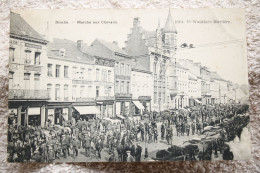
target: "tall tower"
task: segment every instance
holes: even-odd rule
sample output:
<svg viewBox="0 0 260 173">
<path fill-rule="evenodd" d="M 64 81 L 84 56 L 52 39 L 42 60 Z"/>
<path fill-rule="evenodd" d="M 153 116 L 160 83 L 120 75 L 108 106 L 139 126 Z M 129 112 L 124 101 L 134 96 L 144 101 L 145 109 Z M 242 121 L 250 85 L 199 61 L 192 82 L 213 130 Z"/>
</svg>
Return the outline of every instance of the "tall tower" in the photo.
<svg viewBox="0 0 260 173">
<path fill-rule="evenodd" d="M 163 49 L 164 53 L 169 55 L 172 56 L 175 54 L 176 46 L 176 37 L 177 31 L 174 24 L 171 14 L 170 10 L 169 8 L 169 13 L 164 27 L 162 31 L 162 35 Z"/>
</svg>

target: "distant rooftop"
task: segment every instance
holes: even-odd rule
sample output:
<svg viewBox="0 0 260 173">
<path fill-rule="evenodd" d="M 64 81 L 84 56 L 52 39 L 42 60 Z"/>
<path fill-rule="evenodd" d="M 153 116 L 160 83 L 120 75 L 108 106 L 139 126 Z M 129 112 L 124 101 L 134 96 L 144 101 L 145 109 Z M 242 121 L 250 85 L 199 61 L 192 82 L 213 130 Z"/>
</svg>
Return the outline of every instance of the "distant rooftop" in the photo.
<svg viewBox="0 0 260 173">
<path fill-rule="evenodd" d="M 10 34 L 22 37 L 26 37 L 34 39 L 45 42 L 47 42 L 47 40 L 46 40 L 40 36 L 40 34 L 31 27 L 19 14 L 12 12 L 10 14 Z"/>
<path fill-rule="evenodd" d="M 77 43 L 70 40 L 64 39 L 54 38 L 53 41 L 48 44 L 48 56 L 50 56 L 59 57 L 59 53 L 60 49 L 65 49 L 66 51 L 66 56 L 62 58 L 66 59 L 81 62 L 90 63 L 94 63 L 94 58 L 88 55 L 86 55 L 80 51 L 77 47 Z"/>
</svg>

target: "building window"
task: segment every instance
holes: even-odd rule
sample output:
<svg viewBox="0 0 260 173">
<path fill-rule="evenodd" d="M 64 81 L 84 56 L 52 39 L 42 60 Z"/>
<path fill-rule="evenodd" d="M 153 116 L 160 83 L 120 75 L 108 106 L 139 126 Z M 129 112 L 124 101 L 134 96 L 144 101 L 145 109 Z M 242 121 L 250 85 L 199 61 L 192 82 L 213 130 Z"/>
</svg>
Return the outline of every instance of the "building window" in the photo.
<svg viewBox="0 0 260 173">
<path fill-rule="evenodd" d="M 40 65 L 40 57 L 41 53 L 39 52 L 35 52 L 34 63 L 36 65 Z"/>
<path fill-rule="evenodd" d="M 154 92 L 154 104 L 158 103 L 157 102 L 157 92 Z"/>
<path fill-rule="evenodd" d="M 125 70 L 125 75 L 129 76 L 130 74 L 130 68 L 129 64 L 127 64 Z"/>
<path fill-rule="evenodd" d="M 120 93 L 124 93 L 124 81 L 121 81 L 121 86 Z"/>
<path fill-rule="evenodd" d="M 128 95 L 130 92 L 130 82 L 127 82 L 126 91 Z"/>
<path fill-rule="evenodd" d="M 96 97 L 99 97 L 99 86 L 96 86 Z"/>
<path fill-rule="evenodd" d="M 26 64 L 30 64 L 31 62 L 31 51 L 29 50 L 25 50 L 25 62 Z"/>
<path fill-rule="evenodd" d="M 11 72 L 10 70 L 9 75 L 9 89 L 13 89 L 13 78 L 14 72 Z"/>
<path fill-rule="evenodd" d="M 88 88 L 87 97 L 91 97 L 92 90 L 92 86 L 88 86 Z"/>
<path fill-rule="evenodd" d="M 30 88 L 30 73 L 24 73 L 25 87 L 26 90 L 29 90 Z"/>
<path fill-rule="evenodd" d="M 85 69 L 84 68 L 80 68 L 80 74 L 79 78 L 81 79 L 85 79 L 84 78 Z"/>
<path fill-rule="evenodd" d="M 84 98 L 84 86 L 80 86 L 80 98 Z"/>
<path fill-rule="evenodd" d="M 112 71 L 108 70 L 108 82 L 111 82 L 111 72 Z"/>
<path fill-rule="evenodd" d="M 116 93 L 120 93 L 119 82 L 120 81 L 116 81 L 115 89 Z"/>
<path fill-rule="evenodd" d="M 51 97 L 52 95 L 51 96 L 52 92 L 52 84 L 47 84 L 47 90 L 49 94 L 51 100 L 53 98 Z"/>
<path fill-rule="evenodd" d="M 11 48 L 13 47 L 9 48 L 9 59 L 10 61 L 14 61 L 14 54 L 15 48 Z"/>
<path fill-rule="evenodd" d="M 122 64 L 121 62 L 121 69 L 120 73 L 121 75 L 125 75 L 124 72 L 125 74 L 124 66 L 123 62 Z"/>
<path fill-rule="evenodd" d="M 48 64 L 47 67 L 47 71 L 48 69 L 47 74 L 50 78 L 51 77 L 53 76 L 52 71 L 52 64 Z"/>
<path fill-rule="evenodd" d="M 76 93 L 77 89 L 76 91 L 77 87 L 76 85 L 73 85 L 72 90 L 72 100 L 75 100 L 76 98 Z"/>
<path fill-rule="evenodd" d="M 107 95 L 110 96 L 111 94 L 111 88 L 113 87 L 108 87 L 107 90 Z"/>
<path fill-rule="evenodd" d="M 73 79 L 77 79 L 78 78 L 77 73 L 77 67 L 73 67 Z"/>
<path fill-rule="evenodd" d="M 58 84 L 56 84 L 55 89 L 55 100 L 60 100 L 60 85 Z"/>
<path fill-rule="evenodd" d="M 102 81 L 107 81 L 107 70 L 103 69 L 102 72 Z"/>
<path fill-rule="evenodd" d="M 34 74 L 34 88 L 35 90 L 39 90 L 40 86 L 40 74 Z"/>
<path fill-rule="evenodd" d="M 157 68 L 156 70 L 157 64 L 158 63 L 154 62 L 153 70 L 154 74 L 157 74 Z"/>
<path fill-rule="evenodd" d="M 91 80 L 92 78 L 92 69 L 89 68 L 88 71 L 88 79 Z"/>
<path fill-rule="evenodd" d="M 68 85 L 64 85 L 64 101 L 68 101 Z"/>
<path fill-rule="evenodd" d="M 119 63 L 117 61 L 115 64 L 115 73 L 118 74 L 119 74 Z"/>
<path fill-rule="evenodd" d="M 96 81 L 99 81 L 99 69 L 96 69 Z"/>
<path fill-rule="evenodd" d="M 60 65 L 56 65 L 56 76 L 57 78 L 60 77 Z"/>
<path fill-rule="evenodd" d="M 68 78 L 69 77 L 68 74 L 68 69 L 69 67 L 68 66 L 64 66 L 64 78 Z"/>
</svg>

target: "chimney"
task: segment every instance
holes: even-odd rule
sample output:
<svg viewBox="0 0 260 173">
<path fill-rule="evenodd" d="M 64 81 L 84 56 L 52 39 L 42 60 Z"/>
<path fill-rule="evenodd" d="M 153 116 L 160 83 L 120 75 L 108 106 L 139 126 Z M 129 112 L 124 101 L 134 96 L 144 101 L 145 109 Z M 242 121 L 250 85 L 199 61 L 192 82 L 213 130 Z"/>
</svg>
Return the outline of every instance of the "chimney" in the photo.
<svg viewBox="0 0 260 173">
<path fill-rule="evenodd" d="M 140 26 L 140 22 L 138 17 L 134 18 L 133 26 L 135 27 L 139 27 Z"/>
<path fill-rule="evenodd" d="M 113 44 L 118 46 L 118 42 L 117 41 L 113 41 Z"/>
<path fill-rule="evenodd" d="M 79 51 L 80 49 L 80 52 L 83 48 L 83 40 L 78 40 L 77 43 L 77 47 Z"/>
</svg>

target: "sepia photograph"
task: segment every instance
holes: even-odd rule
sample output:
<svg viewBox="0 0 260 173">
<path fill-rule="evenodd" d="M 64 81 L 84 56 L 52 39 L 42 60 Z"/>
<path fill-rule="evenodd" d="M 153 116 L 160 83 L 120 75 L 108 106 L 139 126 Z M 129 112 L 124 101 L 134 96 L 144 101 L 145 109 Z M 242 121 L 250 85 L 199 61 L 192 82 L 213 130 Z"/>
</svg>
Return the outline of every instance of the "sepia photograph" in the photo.
<svg viewBox="0 0 260 173">
<path fill-rule="evenodd" d="M 249 128 L 249 93 L 246 42 L 245 11 L 241 9 L 110 9 L 88 10 L 17 10 L 10 10 L 9 66 L 8 125 L 7 162 L 136 162 L 224 160 L 247 160 L 251 158 L 251 146 Z"/>
</svg>

